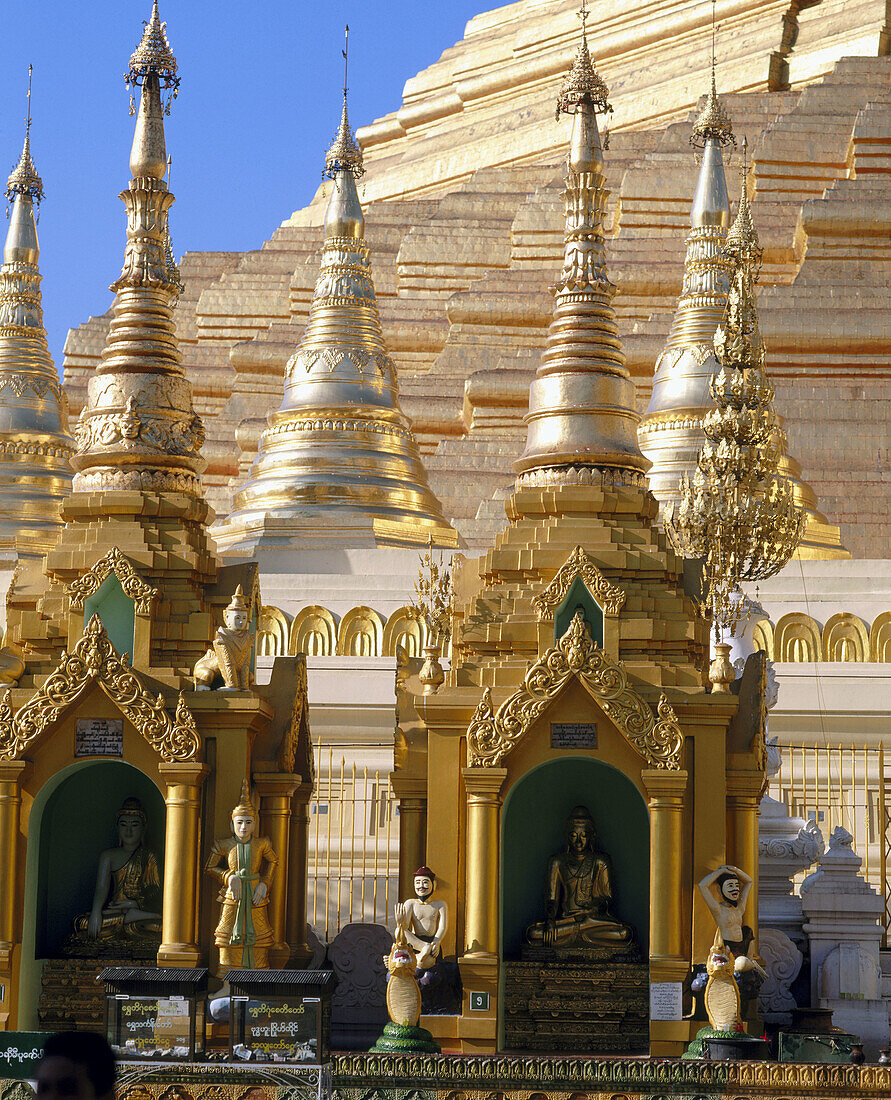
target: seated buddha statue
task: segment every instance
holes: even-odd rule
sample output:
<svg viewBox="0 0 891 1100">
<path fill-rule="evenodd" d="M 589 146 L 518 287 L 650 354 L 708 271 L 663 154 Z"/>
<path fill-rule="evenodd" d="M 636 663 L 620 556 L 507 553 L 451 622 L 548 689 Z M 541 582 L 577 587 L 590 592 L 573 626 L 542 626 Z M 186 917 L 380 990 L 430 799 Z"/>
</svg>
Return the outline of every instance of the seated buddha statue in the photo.
<svg viewBox="0 0 891 1100">
<path fill-rule="evenodd" d="M 67 949 L 79 954 L 90 952 L 107 954 L 109 949 L 127 954 L 128 950 L 141 944 L 147 947 L 159 944 L 161 935 L 161 883 L 156 855 L 142 844 L 147 819 L 139 798 L 126 798 L 116 817 L 119 845 L 100 853 L 92 910 L 75 918 L 74 930 L 66 945 Z"/>
<path fill-rule="evenodd" d="M 595 834 L 593 819 L 585 806 L 576 806 L 567 819 L 567 847 L 549 858 L 548 865 L 546 914 L 544 920 L 530 925 L 525 932 L 528 943 L 535 946 L 555 948 L 613 948 L 621 951 L 633 942 L 634 934 L 632 928 L 611 916 L 609 906 L 612 899 L 611 868 L 607 857 L 594 848 Z"/>
</svg>

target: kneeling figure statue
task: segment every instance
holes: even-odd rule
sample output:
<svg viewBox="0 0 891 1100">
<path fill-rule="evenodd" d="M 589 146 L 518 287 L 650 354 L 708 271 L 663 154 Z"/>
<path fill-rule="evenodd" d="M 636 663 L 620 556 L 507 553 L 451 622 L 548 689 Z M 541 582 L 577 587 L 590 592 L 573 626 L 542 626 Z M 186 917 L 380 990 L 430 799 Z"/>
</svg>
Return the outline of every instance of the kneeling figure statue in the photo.
<svg viewBox="0 0 891 1100">
<path fill-rule="evenodd" d="M 526 931 L 526 940 L 533 946 L 552 948 L 612 948 L 620 952 L 633 944 L 634 934 L 630 926 L 615 919 L 608 910 L 612 899 L 611 866 L 605 854 L 595 849 L 595 833 L 593 820 L 586 806 L 575 806 L 567 819 L 567 843 L 564 851 L 554 854 L 548 862 L 547 901 L 545 920 L 531 924 Z"/>
</svg>

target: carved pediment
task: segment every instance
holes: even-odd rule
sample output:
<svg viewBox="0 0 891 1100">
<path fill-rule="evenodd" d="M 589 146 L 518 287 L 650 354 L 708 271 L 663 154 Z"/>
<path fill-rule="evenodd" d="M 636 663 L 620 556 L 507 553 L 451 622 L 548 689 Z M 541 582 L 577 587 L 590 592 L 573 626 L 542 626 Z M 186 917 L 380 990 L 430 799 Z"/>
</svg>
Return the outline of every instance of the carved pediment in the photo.
<svg viewBox="0 0 891 1100">
<path fill-rule="evenodd" d="M 554 617 L 556 610 L 561 604 L 575 579 L 580 577 L 604 612 L 612 616 L 618 615 L 625 600 L 625 592 L 613 584 L 603 575 L 581 546 L 576 546 L 567 560 L 544 590 L 531 600 L 540 620 Z"/>
<path fill-rule="evenodd" d="M 679 769 L 683 736 L 672 707 L 664 693 L 660 697 L 657 715 L 629 683 L 625 669 L 591 641 L 582 612 L 577 612 L 565 634 L 527 672 L 523 685 L 494 712 L 489 689 L 485 690 L 466 734 L 470 766 L 497 766 L 573 678 L 577 678 L 617 727 L 634 749 L 654 768 Z"/>
<path fill-rule="evenodd" d="M 162 694 L 152 698 L 136 672 L 130 666 L 127 654 L 120 656 L 111 643 L 98 615 L 93 615 L 71 654 L 64 653 L 58 666 L 29 700 L 13 715 L 9 690 L 0 701 L 0 758 L 17 758 L 74 703 L 94 684 L 98 685 L 164 761 L 182 761 L 196 758 L 200 748 L 200 739 L 194 718 L 180 693 L 174 718 L 167 712 Z"/>
<path fill-rule="evenodd" d="M 125 594 L 133 600 L 139 613 L 146 616 L 150 613 L 152 601 L 158 594 L 158 590 L 147 583 L 138 574 L 129 560 L 118 548 L 114 547 L 89 570 L 68 585 L 67 590 L 71 609 L 83 610 L 84 601 L 96 592 L 104 581 L 114 572 Z"/>
</svg>

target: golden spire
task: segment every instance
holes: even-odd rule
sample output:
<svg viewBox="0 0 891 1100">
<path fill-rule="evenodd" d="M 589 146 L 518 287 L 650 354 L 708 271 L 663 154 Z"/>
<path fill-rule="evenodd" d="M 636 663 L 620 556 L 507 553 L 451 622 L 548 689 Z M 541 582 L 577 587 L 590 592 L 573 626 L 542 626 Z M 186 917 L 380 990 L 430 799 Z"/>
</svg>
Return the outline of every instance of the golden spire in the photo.
<svg viewBox="0 0 891 1100">
<path fill-rule="evenodd" d="M 222 551 L 252 556 L 258 549 L 332 543 L 342 546 L 419 545 L 456 546 L 458 536 L 443 516 L 440 504 L 431 492 L 409 422 L 399 407 L 396 370 L 383 341 L 356 180 L 362 171 L 361 154 L 348 123 L 345 77 L 341 125 L 326 158 L 325 174 L 333 183 L 326 215 L 321 265 L 306 329 L 287 367 L 281 408 L 269 417 L 248 481 L 236 496 L 229 516 L 211 531 Z"/>
<path fill-rule="evenodd" d="M 78 450 L 74 458 L 76 492 L 111 488 L 200 494 L 198 475 L 205 464 L 199 454 L 204 438 L 204 427 L 192 408 L 191 387 L 183 374 L 171 309 L 179 288 L 168 265 L 165 250 L 168 211 L 174 200 L 165 181 L 167 161 L 163 119 L 162 89 L 174 98 L 179 85 L 176 59 L 171 52 L 156 1 L 141 42 L 132 56 L 125 81 L 132 88 L 142 88 L 130 159 L 131 183 L 121 196 L 128 211 L 127 242 L 123 272 L 111 288 L 115 293 L 113 316 L 100 365 L 89 379 L 87 401 L 77 427 Z"/>
<path fill-rule="evenodd" d="M 777 472 L 783 449 L 782 430 L 772 407 L 773 389 L 764 371 L 764 347 L 759 328 L 755 290 L 763 255 L 748 205 L 745 176 L 737 216 L 728 234 L 725 253 L 731 269 L 727 308 L 713 340 L 720 367 L 709 388 L 714 405 L 703 418 L 704 440 L 692 478 L 685 474 L 681 481 L 679 504 L 669 503 L 664 515 L 665 531 L 678 554 L 702 561 L 703 577 L 702 614 L 712 617 L 717 640 L 722 628 L 737 629 L 745 603 L 738 599 L 739 583 L 772 577 L 784 566 L 800 543 L 805 516 L 796 503 L 791 484 Z"/>
<path fill-rule="evenodd" d="M 564 265 L 555 290 L 556 303 L 545 350 L 531 387 L 525 452 L 515 464 L 517 488 L 571 484 L 642 484 L 648 464 L 637 447 L 633 384 L 626 368 L 611 300 L 616 289 L 607 276 L 603 221 L 608 192 L 604 185 L 602 148 L 596 115 L 610 111 L 607 88 L 591 62 L 586 36 L 587 4 L 581 8 L 582 36 L 571 70 L 561 88 L 556 112 L 574 116 L 563 198 L 565 205 Z"/>
<path fill-rule="evenodd" d="M 28 106 L 24 144 L 20 160 L 9 177 L 6 194 L 12 208 L 0 275 L 0 518 L 0 547 L 29 555 L 42 554 L 51 547 L 61 523 L 60 507 L 71 488 L 70 459 L 74 444 L 68 429 L 67 403 L 49 352 L 43 323 L 40 287 L 39 250 L 34 208 L 43 199 L 43 186 L 34 164 L 30 148 L 32 69 L 29 65 Z"/>
</svg>

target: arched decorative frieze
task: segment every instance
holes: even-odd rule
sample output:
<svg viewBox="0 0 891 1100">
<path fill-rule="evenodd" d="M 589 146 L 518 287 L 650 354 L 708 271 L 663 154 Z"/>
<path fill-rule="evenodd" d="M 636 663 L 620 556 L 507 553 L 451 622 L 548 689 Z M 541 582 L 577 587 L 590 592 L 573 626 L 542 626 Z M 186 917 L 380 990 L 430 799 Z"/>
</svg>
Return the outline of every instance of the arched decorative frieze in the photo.
<svg viewBox="0 0 891 1100">
<path fill-rule="evenodd" d="M 891 611 L 887 611 L 878 615 L 872 623 L 869 638 L 869 660 L 873 662 L 886 663 L 891 663 Z"/>
<path fill-rule="evenodd" d="M 289 623 L 285 614 L 277 607 L 270 605 L 263 605 L 260 609 L 257 637 L 257 651 L 259 656 L 279 656 L 288 654 L 289 628 Z"/>
<path fill-rule="evenodd" d="M 383 656 L 396 656 L 397 647 L 401 647 L 406 657 L 413 658 L 420 657 L 423 649 L 428 643 L 428 634 L 425 620 L 411 606 L 403 606 L 392 613 L 387 620 L 383 633 Z"/>
<path fill-rule="evenodd" d="M 129 560 L 118 548 L 114 547 L 87 571 L 68 585 L 67 590 L 71 609 L 82 610 L 86 599 L 94 594 L 112 573 L 117 577 L 125 594 L 133 600 L 139 615 L 150 615 L 152 602 L 158 594 L 158 590 L 147 583 L 139 575 Z"/>
<path fill-rule="evenodd" d="M 340 623 L 337 639 L 337 653 L 341 655 L 367 657 L 383 655 L 383 637 L 384 623 L 382 617 L 374 610 L 365 606 L 361 606 L 352 609 L 345 614 Z"/>
<path fill-rule="evenodd" d="M 317 605 L 311 605 L 302 609 L 295 617 L 290 627 L 289 652 L 293 655 L 302 653 L 308 656 L 333 656 L 336 651 L 337 628 L 333 615 L 326 609 Z"/>
<path fill-rule="evenodd" d="M 865 662 L 869 651 L 869 636 L 866 626 L 860 618 L 849 613 L 843 612 L 832 615 L 825 624 L 822 635 L 822 660 L 833 662 Z"/>
<path fill-rule="evenodd" d="M 756 650 L 763 651 L 769 659 L 774 659 L 774 632 L 771 623 L 766 619 L 758 622 L 755 627 L 753 633 L 753 643 Z"/>
<path fill-rule="evenodd" d="M 625 600 L 625 591 L 608 581 L 581 546 L 576 546 L 567 560 L 552 580 L 539 595 L 533 598 L 532 602 L 539 619 L 553 618 L 557 608 L 561 604 L 575 579 L 580 577 L 604 613 L 617 617 Z"/>
<path fill-rule="evenodd" d="M 819 627 L 815 620 L 809 616 L 798 612 L 793 612 L 782 616 L 777 623 L 774 632 L 774 660 L 780 662 L 811 663 L 819 660 L 822 652 L 821 637 Z"/>
<path fill-rule="evenodd" d="M 91 686 L 96 683 L 158 754 L 167 762 L 193 760 L 200 750 L 200 740 L 193 717 L 180 692 L 174 719 L 167 712 L 162 694 L 152 698 L 130 665 L 126 654 L 120 656 L 113 647 L 98 615 L 93 615 L 71 654 L 63 653 L 61 662 L 24 706 L 13 715 L 9 690 L 0 701 L 0 757 L 16 759 Z"/>
<path fill-rule="evenodd" d="M 664 693 L 660 697 L 657 716 L 629 683 L 624 667 L 614 661 L 590 639 L 582 612 L 577 612 L 563 637 L 530 668 L 521 687 L 494 712 L 489 689 L 485 691 L 466 733 L 470 766 L 497 766 L 573 678 L 577 678 L 639 754 L 653 767 L 679 770 L 683 736 L 672 707 Z"/>
</svg>

